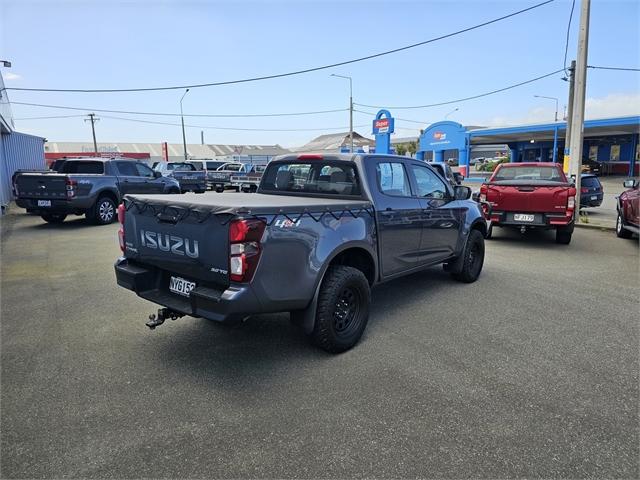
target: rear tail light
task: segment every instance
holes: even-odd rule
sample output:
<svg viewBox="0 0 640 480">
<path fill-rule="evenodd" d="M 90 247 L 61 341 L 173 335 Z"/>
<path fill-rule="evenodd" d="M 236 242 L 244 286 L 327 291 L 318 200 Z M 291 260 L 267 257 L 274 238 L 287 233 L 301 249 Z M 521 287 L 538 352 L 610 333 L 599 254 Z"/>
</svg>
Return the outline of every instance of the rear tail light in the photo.
<svg viewBox="0 0 640 480">
<path fill-rule="evenodd" d="M 251 280 L 258 264 L 261 252 L 261 248 L 260 243 L 267 223 L 260 219 L 240 219 L 231 222 L 229 232 L 230 249 L 229 253 L 230 259 L 230 276 L 232 281 L 237 282 L 247 282 Z"/>
<path fill-rule="evenodd" d="M 487 194 L 488 190 L 487 186 L 483 184 L 482 186 L 481 184 L 479 199 L 480 202 L 486 202 L 487 200 Z"/>
<path fill-rule="evenodd" d="M 75 197 L 76 193 L 77 182 L 76 180 L 67 178 L 66 181 L 66 194 L 67 198 L 71 198 Z"/>
<path fill-rule="evenodd" d="M 119 243 L 120 248 L 123 253 L 125 252 L 125 237 L 124 226 L 126 209 L 124 203 L 121 203 L 118 207 L 117 212 L 117 216 L 119 224 L 120 222 L 120 227 L 118 231 L 118 235 Z"/>
<path fill-rule="evenodd" d="M 575 209 L 575 196 L 570 196 L 569 198 L 568 196 L 567 208 L 572 210 Z"/>
<path fill-rule="evenodd" d="M 575 188 L 571 187 L 568 192 L 567 207 L 566 216 L 568 217 L 572 217 L 574 216 L 575 204 L 575 197 L 577 192 Z"/>
<path fill-rule="evenodd" d="M 581 187 L 581 193 L 588 193 L 589 189 L 585 187 Z"/>
</svg>

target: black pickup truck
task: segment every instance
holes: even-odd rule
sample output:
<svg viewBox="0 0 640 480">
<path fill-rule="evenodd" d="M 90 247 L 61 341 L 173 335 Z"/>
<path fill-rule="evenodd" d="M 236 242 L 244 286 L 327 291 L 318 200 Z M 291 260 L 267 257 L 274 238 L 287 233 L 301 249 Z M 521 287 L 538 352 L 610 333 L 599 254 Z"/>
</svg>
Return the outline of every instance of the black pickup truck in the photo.
<svg viewBox="0 0 640 480">
<path fill-rule="evenodd" d="M 118 284 L 163 307 L 146 324 L 153 329 L 166 319 L 189 315 L 220 321 L 231 321 L 259 313 L 288 311 L 318 346 L 333 353 L 349 349 L 360 339 L 369 318 L 370 287 L 441 263 L 459 282 L 474 282 L 480 274 L 484 260 L 484 237 L 487 227 L 478 203 L 469 200 L 471 190 L 463 186 L 452 187 L 423 162 L 405 157 L 372 154 L 342 155 L 301 154 L 278 157 L 269 163 L 257 192 L 198 197 L 127 195 L 118 210 L 120 247 L 123 253 L 114 266 Z"/>
<path fill-rule="evenodd" d="M 13 179 L 13 186 L 17 205 L 32 213 L 38 214 L 48 223 L 62 223 L 69 214 L 86 215 L 87 219 L 99 224 L 112 223 L 116 217 L 116 208 L 124 195 L 136 193 L 145 194 L 180 193 L 180 187 L 175 179 L 163 177 L 158 173 L 154 173 L 146 164 L 132 160 L 101 159 L 91 158 L 66 159 L 61 165 L 58 171 L 18 172 Z"/>
</svg>

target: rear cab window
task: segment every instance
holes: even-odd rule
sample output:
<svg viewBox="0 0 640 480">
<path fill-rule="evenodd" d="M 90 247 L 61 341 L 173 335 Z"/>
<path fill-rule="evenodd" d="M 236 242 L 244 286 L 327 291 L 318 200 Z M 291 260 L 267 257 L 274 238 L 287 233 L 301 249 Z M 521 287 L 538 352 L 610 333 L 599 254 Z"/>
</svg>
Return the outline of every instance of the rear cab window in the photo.
<svg viewBox="0 0 640 480">
<path fill-rule="evenodd" d="M 317 196 L 358 197 L 362 196 L 360 183 L 354 163 L 344 161 L 314 160 L 308 161 L 274 162 L 266 168 L 260 188 L 265 193 L 280 193 Z"/>
<path fill-rule="evenodd" d="M 558 166 L 554 165 L 544 166 L 535 166 L 507 165 L 502 164 L 497 170 L 493 176 L 491 181 L 529 181 L 527 180 L 566 183 L 566 178 Z"/>
<path fill-rule="evenodd" d="M 59 173 L 70 174 L 104 174 L 104 163 L 100 161 L 65 161 L 60 168 Z"/>
<path fill-rule="evenodd" d="M 195 166 L 190 163 L 171 163 L 167 164 L 167 169 L 173 171 L 193 171 L 197 170 Z"/>
</svg>

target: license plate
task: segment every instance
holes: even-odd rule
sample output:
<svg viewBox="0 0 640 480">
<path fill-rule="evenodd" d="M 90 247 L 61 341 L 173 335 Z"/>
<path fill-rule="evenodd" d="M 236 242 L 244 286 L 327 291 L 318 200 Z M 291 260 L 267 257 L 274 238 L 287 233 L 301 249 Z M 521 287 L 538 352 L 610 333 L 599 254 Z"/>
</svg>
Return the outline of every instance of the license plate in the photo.
<svg viewBox="0 0 640 480">
<path fill-rule="evenodd" d="M 594 195 L 595 196 L 591 196 L 591 200 L 597 200 L 598 197 Z"/>
<path fill-rule="evenodd" d="M 188 297 L 190 293 L 196 285 L 195 282 L 191 282 L 183 278 L 171 276 L 170 278 L 169 289 L 171 292 Z"/>
<path fill-rule="evenodd" d="M 185 180 L 194 180 L 198 177 L 192 176 L 183 176 L 182 179 Z"/>
<path fill-rule="evenodd" d="M 249 184 L 242 184 L 242 188 L 249 188 L 252 186 Z"/>
<path fill-rule="evenodd" d="M 533 222 L 535 217 L 534 215 L 530 214 L 514 214 L 514 220 L 516 221 L 529 222 Z"/>
<path fill-rule="evenodd" d="M 38 200 L 37 202 L 37 206 L 40 207 L 51 207 L 51 200 Z"/>
</svg>

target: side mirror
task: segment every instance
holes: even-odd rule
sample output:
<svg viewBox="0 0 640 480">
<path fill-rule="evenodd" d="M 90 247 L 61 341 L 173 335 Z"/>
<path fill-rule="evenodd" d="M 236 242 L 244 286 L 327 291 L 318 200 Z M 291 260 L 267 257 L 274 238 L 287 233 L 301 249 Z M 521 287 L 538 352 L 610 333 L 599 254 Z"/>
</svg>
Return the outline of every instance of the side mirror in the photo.
<svg viewBox="0 0 640 480">
<path fill-rule="evenodd" d="M 162 176 L 161 172 L 160 172 L 156 170 L 154 170 L 153 173 L 154 178 L 156 178 L 156 179 L 161 177 Z"/>
<path fill-rule="evenodd" d="M 479 202 L 479 198 L 480 192 L 478 191 L 474 191 L 476 192 L 473 192 L 471 197 L 473 201 L 478 202 Z"/>
<path fill-rule="evenodd" d="M 461 186 L 459 185 L 454 187 L 454 199 L 457 200 L 466 200 L 470 198 L 472 194 L 472 189 L 466 186 Z"/>
<path fill-rule="evenodd" d="M 465 177 L 461 174 L 457 172 L 454 172 L 453 175 L 454 178 L 457 183 L 461 183 L 464 179 Z"/>
<path fill-rule="evenodd" d="M 630 180 L 626 180 L 623 182 L 623 186 L 628 189 L 637 187 L 638 183 L 637 181 L 633 179 L 628 179 Z"/>
</svg>

